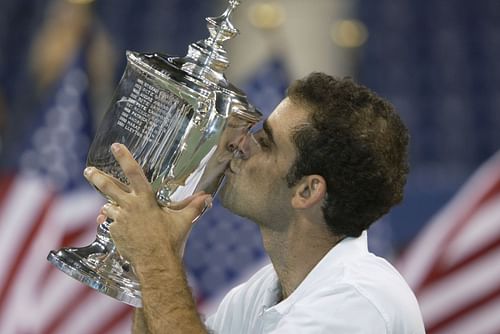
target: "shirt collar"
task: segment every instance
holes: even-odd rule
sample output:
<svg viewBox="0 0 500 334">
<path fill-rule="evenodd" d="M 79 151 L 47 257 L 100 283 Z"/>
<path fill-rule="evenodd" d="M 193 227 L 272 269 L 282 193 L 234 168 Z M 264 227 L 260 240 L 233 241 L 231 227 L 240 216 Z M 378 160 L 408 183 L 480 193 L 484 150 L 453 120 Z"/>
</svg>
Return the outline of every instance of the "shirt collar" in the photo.
<svg viewBox="0 0 500 334">
<path fill-rule="evenodd" d="M 299 299 L 310 292 L 311 289 L 318 287 L 318 282 L 321 281 L 334 279 L 336 274 L 342 274 L 342 263 L 349 262 L 368 253 L 367 231 L 365 229 L 359 238 L 347 237 L 332 247 L 328 252 L 316 265 L 297 288 L 292 293 L 289 297 L 272 307 L 280 313 L 284 313 Z M 279 283 L 277 277 L 273 280 L 274 284 L 269 290 L 269 296 L 276 296 L 276 289 L 279 289 Z"/>
</svg>

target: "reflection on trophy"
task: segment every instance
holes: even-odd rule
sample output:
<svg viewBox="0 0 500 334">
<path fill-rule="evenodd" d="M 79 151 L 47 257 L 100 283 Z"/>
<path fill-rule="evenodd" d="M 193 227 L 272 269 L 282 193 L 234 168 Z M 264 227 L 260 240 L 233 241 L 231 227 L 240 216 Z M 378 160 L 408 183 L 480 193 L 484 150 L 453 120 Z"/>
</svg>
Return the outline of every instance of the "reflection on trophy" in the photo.
<svg viewBox="0 0 500 334">
<path fill-rule="evenodd" d="M 157 197 L 158 203 L 163 206 L 183 199 L 199 191 L 215 194 L 223 178 L 223 173 L 232 155 L 228 147 L 241 139 L 254 124 L 259 121 L 261 114 L 248 103 L 245 94 L 228 82 L 222 72 L 230 65 L 221 44 L 238 33 L 229 20 L 230 14 L 240 2 L 236 0 L 229 0 L 229 6 L 221 16 L 207 19 L 210 38 L 191 44 L 185 57 L 172 57 L 159 54 L 144 54 L 127 51 L 127 66 L 108 110 L 100 126 L 89 151 L 87 164 L 98 168 L 126 184 L 127 180 L 110 151 L 110 145 L 117 141 L 127 146 L 142 167 Z M 98 228 L 96 240 L 88 246 L 80 248 L 65 248 L 49 253 L 48 260 L 63 272 L 97 290 L 133 306 L 141 306 L 140 286 L 132 268 L 116 251 L 108 229 L 111 222 L 107 221 Z"/>
</svg>

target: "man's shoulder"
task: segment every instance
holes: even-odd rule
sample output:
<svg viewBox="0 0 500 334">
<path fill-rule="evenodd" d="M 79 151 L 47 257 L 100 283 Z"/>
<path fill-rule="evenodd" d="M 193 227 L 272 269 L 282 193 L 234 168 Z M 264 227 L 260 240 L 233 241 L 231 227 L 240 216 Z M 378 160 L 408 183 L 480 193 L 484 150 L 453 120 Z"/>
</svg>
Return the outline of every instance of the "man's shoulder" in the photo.
<svg viewBox="0 0 500 334">
<path fill-rule="evenodd" d="M 348 332 L 407 333 L 424 333 L 420 312 L 416 299 L 411 290 L 395 268 L 383 259 L 367 253 L 367 254 L 345 262 L 336 262 L 333 266 L 325 268 L 324 265 L 333 263 L 323 263 L 321 268 L 305 279 L 302 285 L 297 288 L 289 297 L 273 307 L 281 316 L 281 320 L 277 323 L 277 329 L 284 332 L 292 332 L 298 328 L 308 328 L 309 332 L 333 331 Z"/>
<path fill-rule="evenodd" d="M 370 300 L 386 300 L 392 305 L 396 304 L 400 301 L 406 301 L 409 299 L 416 302 L 415 296 L 405 280 L 393 265 L 385 259 L 370 253 L 365 256 L 352 263 L 345 264 L 341 282 L 346 284 L 350 284 Z"/>
<path fill-rule="evenodd" d="M 411 328 L 419 328 L 422 322 L 421 315 L 416 297 L 407 283 L 397 270 L 385 259 L 370 253 L 365 256 L 352 263 L 345 264 L 342 275 L 342 279 L 336 282 L 331 282 L 331 294 L 342 295 L 342 293 L 349 297 L 347 303 L 352 302 L 366 305 L 367 309 L 371 309 L 382 317 L 388 328 L 399 328 L 400 331 L 407 333 L 402 329 L 410 325 Z"/>
</svg>

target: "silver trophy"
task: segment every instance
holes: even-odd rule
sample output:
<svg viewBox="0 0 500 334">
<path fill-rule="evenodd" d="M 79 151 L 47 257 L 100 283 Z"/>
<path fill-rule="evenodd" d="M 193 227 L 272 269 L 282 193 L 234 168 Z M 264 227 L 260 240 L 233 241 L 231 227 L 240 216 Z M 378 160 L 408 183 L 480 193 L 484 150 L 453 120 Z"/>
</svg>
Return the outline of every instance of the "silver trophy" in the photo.
<svg viewBox="0 0 500 334">
<path fill-rule="evenodd" d="M 127 146 L 144 170 L 160 205 L 167 206 L 172 202 L 179 201 L 199 191 L 215 194 L 223 178 L 224 172 L 231 157 L 231 150 L 253 125 L 260 120 L 261 114 L 247 100 L 245 94 L 227 81 L 223 72 L 230 64 L 221 43 L 238 34 L 228 17 L 241 1 L 229 0 L 229 6 L 221 16 L 207 19 L 210 38 L 191 44 L 185 57 L 173 57 L 160 54 L 146 54 L 127 51 L 127 66 L 112 101 L 89 150 L 87 165 L 96 167 L 125 183 L 128 182 L 110 151 L 110 145 L 117 141 Z M 80 248 L 65 248 L 49 253 L 48 260 L 63 272 L 97 290 L 130 305 L 138 307 L 142 305 L 139 283 L 129 263 L 118 254 L 109 233 L 110 220 L 99 226 L 96 240 L 88 246 Z"/>
</svg>

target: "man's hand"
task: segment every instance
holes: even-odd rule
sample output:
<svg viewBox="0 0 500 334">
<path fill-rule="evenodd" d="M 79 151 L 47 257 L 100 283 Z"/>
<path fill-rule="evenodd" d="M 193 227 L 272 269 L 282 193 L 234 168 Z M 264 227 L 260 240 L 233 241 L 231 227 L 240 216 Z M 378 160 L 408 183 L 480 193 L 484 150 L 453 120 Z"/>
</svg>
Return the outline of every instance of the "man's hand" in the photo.
<svg viewBox="0 0 500 334">
<path fill-rule="evenodd" d="M 134 266 L 144 264 L 151 261 L 155 254 L 171 251 L 180 257 L 186 240 L 193 222 L 198 218 L 206 207 L 211 205 L 211 197 L 207 194 L 199 193 L 189 197 L 179 203 L 174 204 L 169 208 L 163 208 L 159 206 L 150 185 L 141 168 L 124 145 L 116 143 L 111 146 L 112 152 L 130 183 L 126 185 L 93 167 L 87 168 L 84 173 L 87 180 L 101 191 L 114 204 L 108 203 L 103 207 L 97 220 L 100 224 L 108 217 L 114 221 L 110 226 L 110 232 L 114 242 L 120 254 L 130 261 Z"/>
<path fill-rule="evenodd" d="M 158 205 L 156 198 L 141 168 L 124 145 L 115 143 L 111 146 L 113 154 L 129 181 L 128 186 L 91 166 L 85 170 L 85 177 L 112 202 L 105 205 L 97 219 L 99 223 L 103 223 L 107 217 L 114 221 L 110 225 L 110 232 L 119 253 L 132 263 L 141 286 L 143 310 L 136 313 L 135 331 L 146 330 L 151 333 L 207 333 L 196 309 L 181 261 L 182 251 L 193 222 L 198 218 L 206 207 L 211 205 L 211 198 L 209 194 L 198 193 L 168 208 L 163 208 Z"/>
</svg>

